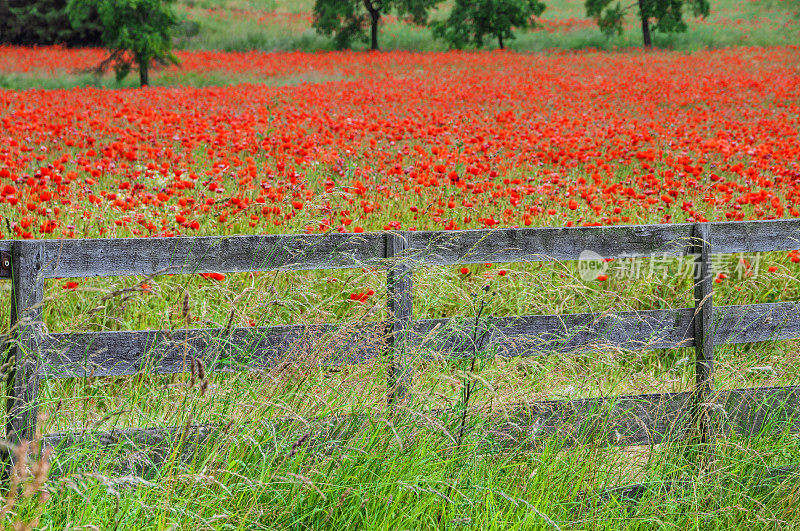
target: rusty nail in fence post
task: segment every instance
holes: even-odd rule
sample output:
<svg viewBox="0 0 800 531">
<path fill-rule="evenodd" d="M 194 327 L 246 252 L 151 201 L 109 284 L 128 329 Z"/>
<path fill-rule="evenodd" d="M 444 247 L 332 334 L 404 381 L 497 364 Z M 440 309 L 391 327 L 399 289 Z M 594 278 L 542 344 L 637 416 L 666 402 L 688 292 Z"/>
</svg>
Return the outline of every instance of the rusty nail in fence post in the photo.
<svg viewBox="0 0 800 531">
<path fill-rule="evenodd" d="M 0 254 L 0 278 L 10 278 L 12 269 L 11 264 L 12 257 L 10 252 L 6 251 L 2 251 Z"/>
</svg>

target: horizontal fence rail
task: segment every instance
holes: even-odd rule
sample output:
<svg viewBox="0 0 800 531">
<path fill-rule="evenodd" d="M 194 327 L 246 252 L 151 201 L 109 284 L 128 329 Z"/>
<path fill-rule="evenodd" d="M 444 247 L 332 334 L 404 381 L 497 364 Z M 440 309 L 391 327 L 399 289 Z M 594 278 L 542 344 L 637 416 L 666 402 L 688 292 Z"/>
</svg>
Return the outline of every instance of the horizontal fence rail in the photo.
<svg viewBox="0 0 800 531">
<path fill-rule="evenodd" d="M 262 370 L 308 350 L 307 345 L 322 353 L 313 363 L 337 365 L 359 363 L 389 355 L 389 402 L 394 404 L 406 395 L 412 375 L 406 351 L 423 349 L 460 357 L 474 355 L 474 319 L 413 319 L 411 273 L 416 266 L 494 262 L 564 261 L 581 259 L 587 250 L 604 258 L 693 256 L 696 274 L 695 307 L 677 309 L 485 318 L 479 324 L 487 330 L 481 348 L 500 356 L 526 356 L 616 348 L 631 350 L 695 347 L 696 390 L 692 393 L 619 397 L 608 413 L 623 419 L 625 411 L 640 411 L 631 422 L 645 424 L 648 439 L 617 429 L 607 443 L 654 444 L 653 433 L 666 433 L 658 422 L 696 424 L 710 437 L 714 413 L 721 408 L 735 419 L 745 407 L 742 396 L 768 405 L 774 396 L 782 397 L 781 407 L 793 413 L 799 404 L 797 387 L 752 389 L 713 394 L 713 346 L 800 338 L 800 314 L 797 302 L 728 306 L 712 305 L 711 256 L 715 254 L 800 250 L 800 219 L 780 220 L 659 225 L 338 234 L 0 241 L 0 276 L 13 277 L 11 354 L 14 364 L 9 376 L 6 437 L 12 441 L 33 438 L 39 379 L 126 375 L 144 372 L 163 374 L 187 372 L 187 359 L 202 359 L 212 371 Z M 118 332 L 46 333 L 41 325 L 44 278 L 84 277 L 309 270 L 369 267 L 387 269 L 388 321 L 379 323 L 299 325 L 222 329 L 156 330 Z M 554 433 L 556 423 L 569 427 L 564 415 L 568 413 L 576 430 L 597 416 L 592 408 L 611 405 L 608 398 L 583 401 L 537 402 L 540 412 L 496 432 L 514 438 L 512 426 L 552 426 L 542 433 Z M 52 434 L 45 439 L 61 447 L 77 440 L 71 434 Z M 732 431 L 752 433 L 757 421 L 746 426 Z M 798 430 L 796 419 L 786 425 Z"/>
<path fill-rule="evenodd" d="M 694 224 L 662 224 L 657 225 L 550 228 L 520 228 L 453 231 L 413 231 L 398 233 L 379 233 L 308 235 L 267 235 L 158 238 L 64 239 L 29 241 L 0 241 L 0 252 L 10 253 L 13 244 L 36 244 L 42 246 L 45 254 L 41 275 L 45 278 L 153 275 L 208 272 L 232 273 L 241 272 L 331 269 L 386 266 L 387 237 L 400 234 L 407 242 L 404 251 L 389 258 L 408 260 L 413 265 L 443 265 L 496 262 L 554 261 L 579 260 L 584 250 L 592 250 L 607 258 L 662 256 L 684 256 L 692 253 Z M 708 223 L 714 242 L 710 251 L 714 254 L 800 250 L 800 220 L 783 220 L 723 222 Z"/>
<path fill-rule="evenodd" d="M 158 375 L 188 372 L 187 360 L 191 357 L 202 360 L 212 370 L 267 370 L 298 352 L 307 352 L 309 344 L 325 354 L 308 361 L 331 366 L 359 363 L 381 357 L 385 351 L 383 323 L 361 323 L 206 329 L 170 331 L 160 330 L 43 334 L 40 346 L 41 364 L 40 373 L 43 377 L 60 378 L 113 376 L 129 375 L 144 371 Z M 695 346 L 692 326 L 694 308 L 604 313 L 545 315 L 495 318 L 482 323 L 487 333 L 482 349 L 504 357 L 527 356 L 574 352 L 590 352 L 605 348 L 632 350 L 667 349 Z M 741 306 L 714 307 L 714 344 L 740 344 L 800 338 L 800 303 L 789 302 Z M 474 324 L 463 319 L 427 319 L 414 321 L 407 341 L 410 347 L 448 353 L 455 357 L 472 353 Z"/>
<path fill-rule="evenodd" d="M 604 446 L 640 446 L 682 440 L 690 429 L 689 408 L 693 400 L 693 393 L 680 392 L 568 400 L 546 400 L 533 403 L 506 405 L 503 412 L 482 428 L 482 450 L 489 452 L 524 446 L 534 449 L 550 442 L 555 437 L 559 445 L 593 444 Z M 720 406 L 727 413 L 719 428 L 724 434 L 748 437 L 784 431 L 800 431 L 800 418 L 795 414 L 800 402 L 800 386 L 739 389 L 722 392 L 718 398 Z M 100 432 L 50 434 L 44 437 L 43 445 L 53 447 L 83 447 L 124 446 L 133 451 L 149 449 L 148 456 L 157 463 L 171 452 L 175 443 L 182 440 L 190 446 L 198 446 L 224 435 L 227 428 L 214 424 L 147 429 L 131 428 Z M 364 436 L 360 428 L 375 420 L 367 417 L 344 416 L 301 420 L 289 418 L 257 423 L 251 431 L 274 437 L 279 434 L 290 443 L 309 431 L 315 441 L 347 444 L 349 439 Z M 434 419 L 448 411 L 427 411 L 423 420 Z M 130 452 L 122 451 L 119 455 L 128 456 Z"/>
</svg>

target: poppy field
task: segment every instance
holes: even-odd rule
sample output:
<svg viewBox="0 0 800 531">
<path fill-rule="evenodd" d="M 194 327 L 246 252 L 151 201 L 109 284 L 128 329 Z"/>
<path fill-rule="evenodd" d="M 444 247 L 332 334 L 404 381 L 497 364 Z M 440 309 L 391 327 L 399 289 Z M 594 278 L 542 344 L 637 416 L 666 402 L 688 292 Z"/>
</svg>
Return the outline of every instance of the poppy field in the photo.
<svg viewBox="0 0 800 531">
<path fill-rule="evenodd" d="M 0 202 L 6 238 L 161 236 L 206 234 L 444 229 L 758 219 L 797 217 L 800 204 L 800 149 L 798 143 L 800 93 L 798 49 L 789 47 L 681 54 L 666 52 L 646 54 L 567 53 L 549 56 L 522 56 L 510 53 L 370 54 L 228 54 L 222 61 L 211 53 L 186 54 L 183 69 L 227 70 L 249 66 L 267 79 L 316 74 L 332 80 L 283 86 L 248 84 L 213 88 L 167 87 L 136 90 L 2 91 L 2 159 Z M 4 49 L 2 62 L 11 61 L 16 49 Z"/>
<path fill-rule="evenodd" d="M 490 229 L 800 218 L 800 47 L 783 46 L 695 51 L 554 52 L 334 53 L 179 51 L 180 65 L 155 72 L 153 88 L 0 89 L 0 234 L 3 239 L 146 238 L 210 235 Z M 88 453 L 75 460 L 32 465 L 13 510 L 0 513 L 4 523 L 35 522 L 43 527 L 163 528 L 243 529 L 300 528 L 605 528 L 665 526 L 730 529 L 750 526 L 755 519 L 774 529 L 798 522 L 797 489 L 790 481 L 767 490 L 752 471 L 797 462 L 797 437 L 789 433 L 749 440 L 723 438 L 715 451 L 726 467 L 709 471 L 687 491 L 663 493 L 697 464 L 673 446 L 621 449 L 584 445 L 482 453 L 481 415 L 521 401 L 684 391 L 694 384 L 690 351 L 609 352 L 488 360 L 470 366 L 446 359 L 422 359 L 411 393 L 422 412 L 385 421 L 387 368 L 379 362 L 353 367 L 321 367 L 322 354 L 312 349 L 270 370 L 209 375 L 201 365 L 184 375 L 42 380 L 42 431 L 193 425 L 206 422 L 227 426 L 209 453 L 185 462 L 169 454 L 155 473 L 140 453 L 109 458 L 133 466 L 132 476 L 102 465 L 105 455 Z M 386 278 L 382 271 L 360 268 L 344 271 L 183 275 L 120 279 L 59 279 L 46 285 L 44 323 L 51 331 L 166 329 L 374 321 L 386 317 Z M 574 264 L 492 264 L 422 268 L 414 273 L 414 318 L 514 315 L 686 307 L 692 304 L 691 279 L 678 260 L 650 258 L 659 268 L 633 278 L 620 260 L 591 278 L 580 278 Z M 800 252 L 728 257 L 715 265 L 715 305 L 797 300 Z M 717 348 L 716 382 L 720 388 L 796 384 L 800 369 L 796 341 Z M 0 73 L 52 79 L 97 64 L 105 52 L 93 49 L 0 47 Z M 318 417 L 362 412 L 377 418 L 356 440 L 316 441 L 310 423 Z M 575 502 L 600 487 L 643 481 L 650 485 L 638 503 Z M 300 429 L 287 440 L 259 426 L 291 415 Z M 465 413 L 449 417 L 429 412 L 445 406 Z M 286 16 L 299 24 L 306 15 Z"/>
<path fill-rule="evenodd" d="M 173 86 L 134 90 L 93 89 L 1 91 L 2 165 L 0 172 L 0 213 L 4 238 L 167 237 L 180 235 L 351 232 L 397 230 L 596 225 L 770 219 L 800 215 L 800 61 L 797 47 L 765 49 L 724 50 L 683 54 L 671 52 L 610 54 L 589 52 L 531 56 L 497 52 L 427 54 L 389 53 L 286 54 L 183 52 L 181 68 L 233 76 L 246 70 L 267 83 L 200 88 Z M 0 63 L 6 71 L 23 64 L 45 69 L 90 63 L 96 58 L 87 50 L 4 48 Z M 50 67 L 31 57 L 52 57 Z M 788 253 L 787 261 L 800 262 L 797 253 Z M 297 82 L 308 75 L 325 81 Z"/>
</svg>

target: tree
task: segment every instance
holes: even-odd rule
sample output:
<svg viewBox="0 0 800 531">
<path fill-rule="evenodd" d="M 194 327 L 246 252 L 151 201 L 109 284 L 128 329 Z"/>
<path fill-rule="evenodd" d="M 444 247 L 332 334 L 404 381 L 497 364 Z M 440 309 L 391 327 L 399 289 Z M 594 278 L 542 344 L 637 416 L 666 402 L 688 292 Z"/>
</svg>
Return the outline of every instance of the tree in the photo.
<svg viewBox="0 0 800 531">
<path fill-rule="evenodd" d="M 80 27 L 91 16 L 92 10 L 96 10 L 103 28 L 101 37 L 104 45 L 111 50 L 111 54 L 97 69 L 103 71 L 109 66 L 113 66 L 118 80 L 124 78 L 135 65 L 139 73 L 141 87 L 149 84 L 149 69 L 152 62 L 163 64 L 177 64 L 177 59 L 172 53 L 171 31 L 179 22 L 172 8 L 173 0 L 68 0 L 67 11 L 73 27 Z"/>
<path fill-rule="evenodd" d="M 615 33 L 620 34 L 622 30 L 623 19 L 630 8 L 637 7 L 645 48 L 652 47 L 652 32 L 659 31 L 666 33 L 677 33 L 687 31 L 687 26 L 683 18 L 684 4 L 691 10 L 694 16 L 705 16 L 709 14 L 710 6 L 708 0 L 639 0 L 623 8 L 618 1 L 612 5 L 612 0 L 586 0 L 585 4 L 587 15 L 594 18 L 602 31 L 608 35 Z"/>
<path fill-rule="evenodd" d="M 97 46 L 101 44 L 100 36 L 102 30 L 96 12 L 90 14 L 88 20 L 77 29 L 71 26 L 66 10 L 67 0 L 0 0 L 0 42 L 21 45 L 40 45 L 63 44 L 70 46 Z"/>
<path fill-rule="evenodd" d="M 354 39 L 369 42 L 372 50 L 378 50 L 378 26 L 382 15 L 393 12 L 399 17 L 409 17 L 414 24 L 426 24 L 428 11 L 441 0 L 316 0 L 313 12 L 313 27 L 323 35 L 334 36 L 334 46 L 339 49 L 348 48 Z M 370 27 L 370 34 L 368 38 L 366 31 L 366 27 Z"/>
<path fill-rule="evenodd" d="M 526 29 L 536 24 L 531 19 L 535 16 L 539 16 L 545 9 L 545 4 L 536 0 L 457 0 L 447 20 L 432 23 L 434 37 L 443 39 L 453 47 L 460 49 L 472 44 L 478 47 L 483 45 L 485 37 L 489 36 L 497 39 L 499 48 L 504 49 L 506 40 L 514 38 L 513 29 Z"/>
</svg>

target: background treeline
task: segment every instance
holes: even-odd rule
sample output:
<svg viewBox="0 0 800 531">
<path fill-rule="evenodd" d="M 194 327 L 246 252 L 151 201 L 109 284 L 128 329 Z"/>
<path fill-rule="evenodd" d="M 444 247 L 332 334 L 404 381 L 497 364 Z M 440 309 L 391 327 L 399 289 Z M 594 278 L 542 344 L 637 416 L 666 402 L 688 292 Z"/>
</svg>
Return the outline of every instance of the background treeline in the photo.
<svg viewBox="0 0 800 531">
<path fill-rule="evenodd" d="M 443 0 L 313 0 L 313 28 L 319 35 L 330 38 L 334 48 L 350 48 L 355 41 L 366 42 L 373 51 L 379 49 L 379 26 L 384 16 L 391 15 L 418 26 L 428 25 L 432 29 L 431 37 L 443 41 L 449 48 L 481 47 L 493 41 L 501 49 L 515 36 L 515 31 L 538 27 L 536 19 L 546 10 L 546 4 L 539 0 L 455 0 L 449 10 L 449 17 L 429 22 L 429 13 L 439 7 Z M 135 12 L 171 10 L 174 0 L 148 0 L 137 3 L 126 0 L 110 4 L 105 0 L 87 0 L 80 3 L 84 12 L 79 20 L 68 15 L 75 0 L 0 0 L 0 44 L 39 45 L 62 44 L 69 46 L 99 46 L 104 44 L 103 31 L 107 28 L 99 11 L 103 8 Z M 709 0 L 639 0 L 623 8 L 617 0 L 585 0 L 586 15 L 594 19 L 602 31 L 608 35 L 622 32 L 623 21 L 629 13 L 641 22 L 644 46 L 651 46 L 650 31 L 669 33 L 684 32 L 687 28 L 683 18 L 687 11 L 696 16 L 706 16 L 709 12 Z M 114 21 L 116 26 L 145 28 L 149 22 L 149 16 L 139 21 Z M 175 23 L 170 31 L 175 38 L 178 19 L 173 13 Z M 130 34 L 149 33 L 148 28 L 144 32 L 137 30 Z"/>
<path fill-rule="evenodd" d="M 538 27 L 537 18 L 547 9 L 546 3 L 538 0 L 454 0 L 449 16 L 445 19 L 428 22 L 429 12 L 442 4 L 444 0 L 315 0 L 313 27 L 321 34 L 332 37 L 336 48 L 349 48 L 353 39 L 368 42 L 372 50 L 379 49 L 378 29 L 381 16 L 391 15 L 421 25 L 429 24 L 434 38 L 442 40 L 451 48 L 482 47 L 488 41 L 495 41 L 498 48 L 505 48 L 507 42 L 515 37 L 515 31 Z M 634 18 L 640 22 L 644 47 L 652 47 L 652 32 L 679 33 L 687 31 L 688 27 L 684 19 L 688 12 L 695 17 L 704 17 L 710 14 L 709 0 L 639 0 L 624 6 L 617 0 L 585 0 L 586 15 L 592 18 L 605 35 L 621 34 L 626 18 Z"/>
<path fill-rule="evenodd" d="M 73 27 L 66 12 L 67 0 L 0 0 L 0 43 L 22 45 L 39 45 L 62 44 L 69 46 L 102 46 L 101 36 L 103 28 L 96 10 L 80 27 Z"/>
</svg>

